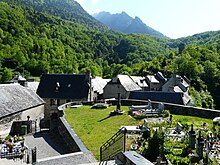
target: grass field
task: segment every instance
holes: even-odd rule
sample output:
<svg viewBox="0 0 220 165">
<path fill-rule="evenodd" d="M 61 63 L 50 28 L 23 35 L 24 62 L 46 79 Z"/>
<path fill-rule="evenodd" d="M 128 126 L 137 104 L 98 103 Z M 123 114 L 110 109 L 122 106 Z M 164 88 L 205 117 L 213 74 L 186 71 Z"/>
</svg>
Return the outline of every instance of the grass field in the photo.
<svg viewBox="0 0 220 165">
<path fill-rule="evenodd" d="M 111 106 L 106 109 L 93 109 L 89 106 L 83 106 L 79 108 L 71 108 L 65 109 L 65 117 L 68 122 L 78 135 L 89 150 L 93 153 L 97 160 L 99 159 L 99 150 L 100 146 L 104 143 L 116 133 L 121 126 L 130 125 L 134 125 L 143 124 L 143 120 L 138 120 L 131 118 L 128 114 L 128 107 L 122 107 L 121 109 L 125 111 L 124 115 L 112 116 L 110 118 L 109 113 L 117 108 L 115 106 Z M 195 127 L 201 127 L 204 122 L 206 122 L 210 128 L 212 125 L 212 120 L 208 119 L 205 119 L 197 117 L 187 116 L 173 115 L 173 123 L 172 128 L 179 121 L 184 124 L 188 124 L 189 125 L 193 123 Z"/>
<path fill-rule="evenodd" d="M 200 128 L 202 127 L 203 123 L 206 123 L 207 124 L 209 129 L 211 129 L 213 125 L 212 123 L 213 123 L 211 119 L 202 118 L 198 117 L 190 116 L 177 115 L 173 115 L 173 123 L 175 124 L 179 121 L 183 124 L 188 124 L 190 126 L 192 124 L 193 124 L 195 129 Z"/>
<path fill-rule="evenodd" d="M 109 107 L 106 109 L 93 109 L 92 110 L 90 106 L 84 106 L 79 108 L 73 109 L 70 108 L 65 110 L 65 117 L 68 122 L 82 140 L 87 147 L 94 155 L 98 160 L 99 156 L 99 149 L 103 143 L 104 143 L 117 132 L 121 125 L 136 125 L 140 123 L 142 121 L 138 121 L 128 116 L 128 107 L 122 107 L 122 109 L 126 112 L 122 115 L 108 117 L 111 111 L 116 109 L 116 107 L 114 106 Z"/>
</svg>

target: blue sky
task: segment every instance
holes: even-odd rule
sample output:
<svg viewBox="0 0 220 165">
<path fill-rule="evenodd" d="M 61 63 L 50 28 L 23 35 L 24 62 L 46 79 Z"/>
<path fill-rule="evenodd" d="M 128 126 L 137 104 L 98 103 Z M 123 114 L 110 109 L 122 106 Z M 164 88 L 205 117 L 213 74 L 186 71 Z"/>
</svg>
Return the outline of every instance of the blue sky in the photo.
<svg viewBox="0 0 220 165">
<path fill-rule="evenodd" d="M 120 13 L 124 11 L 132 17 L 138 16 L 145 24 L 159 31 L 165 35 L 171 38 L 178 38 L 187 36 L 207 31 L 213 31 L 220 30 L 220 0 L 75 0 L 80 3 L 83 8 L 90 14 L 96 13 L 101 11 L 105 11 L 109 12 L 113 14 Z"/>
</svg>

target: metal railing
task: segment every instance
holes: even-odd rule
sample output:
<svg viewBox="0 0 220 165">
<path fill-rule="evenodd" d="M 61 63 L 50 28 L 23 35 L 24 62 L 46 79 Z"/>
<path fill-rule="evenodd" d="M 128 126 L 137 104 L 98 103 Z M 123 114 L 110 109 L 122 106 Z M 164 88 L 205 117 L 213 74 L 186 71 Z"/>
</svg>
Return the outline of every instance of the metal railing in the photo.
<svg viewBox="0 0 220 165">
<path fill-rule="evenodd" d="M 113 157 L 115 156 L 121 152 L 125 152 L 126 144 L 126 133 L 127 131 L 125 127 L 122 127 L 119 131 L 112 136 L 109 140 L 100 147 L 100 161 L 107 161 L 115 158 Z"/>
<path fill-rule="evenodd" d="M 34 164 L 32 163 L 36 163 L 37 160 L 36 153 L 37 155 L 36 150 L 37 152 L 36 146 L 35 148 L 25 149 L 23 151 L 17 152 L 1 152 L 0 157 L 1 159 L 4 158 L 11 160 L 13 160 L 18 162 L 21 161 L 19 162 L 30 164 L 30 163 Z"/>
</svg>

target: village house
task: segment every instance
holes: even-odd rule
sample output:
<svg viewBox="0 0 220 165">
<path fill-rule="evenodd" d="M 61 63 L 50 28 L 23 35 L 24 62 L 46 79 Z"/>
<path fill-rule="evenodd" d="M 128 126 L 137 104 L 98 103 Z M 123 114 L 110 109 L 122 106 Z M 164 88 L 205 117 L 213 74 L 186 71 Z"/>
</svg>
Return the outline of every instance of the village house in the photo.
<svg viewBox="0 0 220 165">
<path fill-rule="evenodd" d="M 186 105 L 190 105 L 191 103 L 191 98 L 188 93 L 189 88 L 190 86 L 190 82 L 186 77 L 182 77 L 178 75 L 174 74 L 172 75 L 170 79 L 167 80 L 159 71 L 157 74 L 153 75 L 147 75 L 146 77 L 148 84 L 149 82 L 150 91 L 132 91 L 130 94 L 129 99 L 149 100 L 161 102 L 171 103 L 175 104 Z"/>
<path fill-rule="evenodd" d="M 114 98 L 118 98 L 118 93 L 120 93 L 122 99 L 127 99 L 129 96 L 131 91 L 140 91 L 143 89 L 135 83 L 128 75 L 117 75 L 117 76 L 112 78 L 107 84 L 104 88 L 103 98 L 106 99 Z"/>
<path fill-rule="evenodd" d="M 171 78 L 163 85 L 162 90 L 162 91 L 167 92 L 188 92 L 188 90 L 190 86 L 190 80 L 188 80 L 184 75 L 183 77 L 175 74 L 172 74 Z"/>
<path fill-rule="evenodd" d="M 130 76 L 130 77 L 137 85 L 141 87 L 143 91 L 148 91 L 149 89 L 149 87 L 146 81 L 145 77 L 139 76 Z"/>
<path fill-rule="evenodd" d="M 178 93 L 182 93 L 184 104 L 185 105 L 189 105 L 191 102 L 191 97 L 190 97 L 188 92 L 189 90 L 190 84 L 190 80 L 188 79 L 184 76 L 180 76 L 175 74 L 172 74 L 171 78 L 163 85 L 162 90 L 164 92 Z"/>
<path fill-rule="evenodd" d="M 0 84 L 0 118 L 1 120 L 0 125 L 0 129 L 1 135 L 5 135 L 9 133 L 11 129 L 11 127 L 13 123 L 17 123 L 16 132 L 20 132 L 22 128 L 20 127 L 26 125 L 27 129 L 32 127 L 25 122 L 26 121 L 34 121 L 34 125 L 39 125 L 40 119 L 44 118 L 44 104 L 45 102 L 34 92 L 28 88 L 22 86 L 18 84 Z M 27 133 L 32 130 L 27 130 L 26 134 Z"/>
<path fill-rule="evenodd" d="M 35 81 L 35 79 L 31 78 L 25 78 L 24 76 L 18 75 L 16 75 L 9 81 L 4 82 L 7 84 L 19 84 L 32 90 L 36 93 L 37 89 L 39 85 L 39 82 Z"/>
<path fill-rule="evenodd" d="M 93 89 L 91 83 L 91 78 L 92 78 L 90 73 L 86 74 L 42 74 L 39 86 L 37 90 L 37 94 L 42 98 L 43 98 L 46 103 L 45 106 L 45 120 L 49 120 L 52 118 L 56 118 L 59 116 L 58 111 L 58 106 L 59 106 L 68 102 L 73 102 L 92 101 L 96 100 Z"/>
<path fill-rule="evenodd" d="M 164 85 L 167 80 L 163 75 L 161 72 L 157 72 L 156 74 L 152 75 L 146 75 L 146 81 L 148 85 L 149 89 L 149 91 L 160 91 L 162 90 L 162 86 Z"/>
<path fill-rule="evenodd" d="M 111 79 L 104 79 L 100 77 L 93 77 L 92 80 L 92 86 L 94 91 L 94 95 L 97 96 L 97 100 L 102 100 L 103 98 L 103 92 L 104 92 L 103 90 L 106 85 Z"/>
</svg>

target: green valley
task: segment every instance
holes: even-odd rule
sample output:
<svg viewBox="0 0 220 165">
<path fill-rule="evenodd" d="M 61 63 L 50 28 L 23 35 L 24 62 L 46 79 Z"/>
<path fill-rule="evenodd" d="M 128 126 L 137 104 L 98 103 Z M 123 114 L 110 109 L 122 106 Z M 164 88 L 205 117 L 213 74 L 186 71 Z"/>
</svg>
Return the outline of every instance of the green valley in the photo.
<svg viewBox="0 0 220 165">
<path fill-rule="evenodd" d="M 170 39 L 141 34 L 130 34 L 118 33 L 111 30 L 91 17 L 78 3 L 72 0 L 58 0 L 54 1 L 34 0 L 0 0 L 0 80 L 3 82 L 11 79 L 14 74 L 20 74 L 24 73 L 25 76 L 39 76 L 43 73 L 84 73 L 90 70 L 93 75 L 108 78 L 118 74 L 139 75 L 153 74 L 161 70 L 167 77 L 174 73 L 187 76 L 191 81 L 191 88 L 190 93 L 194 99 L 194 104 L 199 107 L 214 108 L 215 104 L 219 109 L 220 75 L 220 31 L 208 32 L 174 40 Z"/>
</svg>

